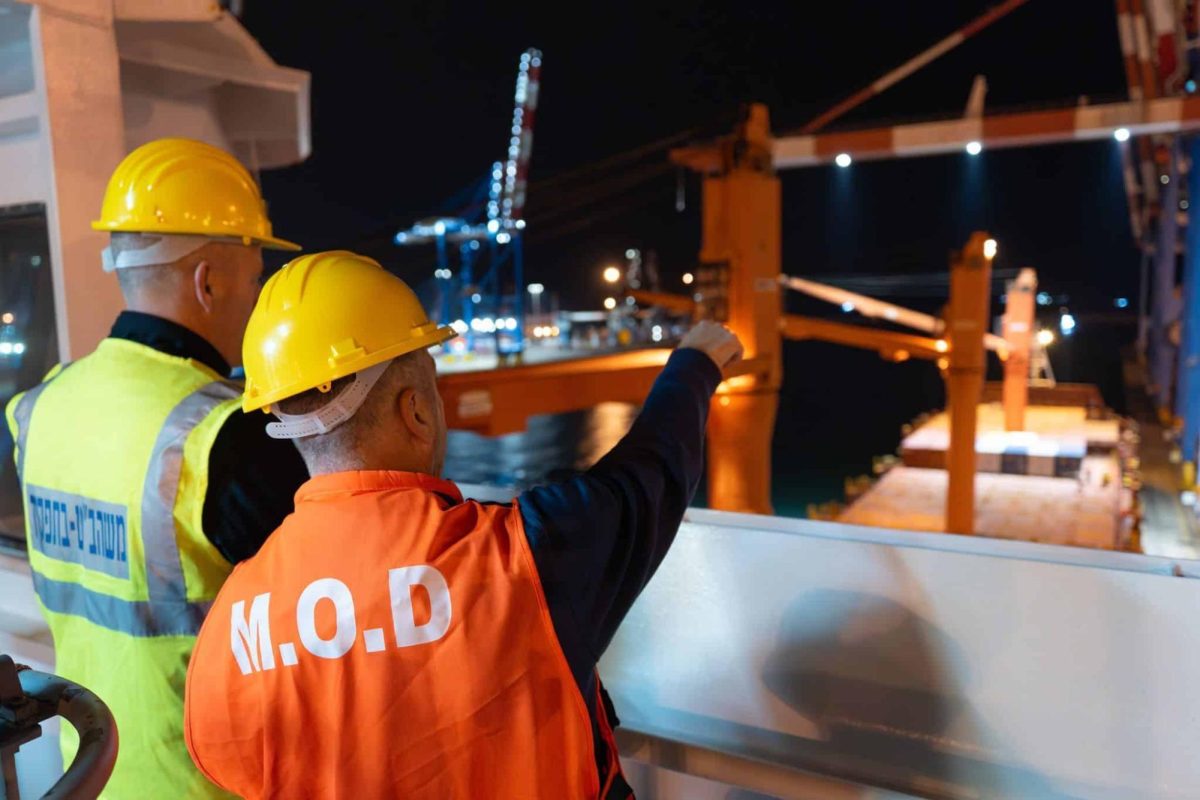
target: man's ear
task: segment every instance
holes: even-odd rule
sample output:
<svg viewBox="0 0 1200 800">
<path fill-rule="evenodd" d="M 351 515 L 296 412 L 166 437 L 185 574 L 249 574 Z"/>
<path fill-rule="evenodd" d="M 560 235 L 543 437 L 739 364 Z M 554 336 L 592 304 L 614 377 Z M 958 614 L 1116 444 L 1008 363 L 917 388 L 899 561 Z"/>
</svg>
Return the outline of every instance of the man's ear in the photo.
<svg viewBox="0 0 1200 800">
<path fill-rule="evenodd" d="M 202 260 L 195 266 L 193 275 L 195 296 L 198 302 L 207 314 L 213 311 L 213 295 L 209 280 L 210 267 L 206 260 Z"/>
<path fill-rule="evenodd" d="M 398 398 L 399 408 L 406 427 L 413 438 L 419 441 L 432 442 L 436 435 L 433 418 L 420 392 L 409 386 L 401 392 Z"/>
</svg>

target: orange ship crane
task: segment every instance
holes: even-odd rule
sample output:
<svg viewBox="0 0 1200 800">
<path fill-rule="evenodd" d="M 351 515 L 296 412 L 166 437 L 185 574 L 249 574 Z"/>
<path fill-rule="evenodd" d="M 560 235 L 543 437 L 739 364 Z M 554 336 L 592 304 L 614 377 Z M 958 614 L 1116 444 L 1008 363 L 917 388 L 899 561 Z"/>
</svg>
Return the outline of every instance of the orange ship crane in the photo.
<svg viewBox="0 0 1200 800">
<path fill-rule="evenodd" d="M 991 259 L 996 245 L 986 234 L 975 234 L 953 266 L 949 310 L 942 338 L 891 332 L 783 314 L 780 280 L 780 186 L 773 167 L 771 138 L 765 106 L 751 106 L 733 135 L 715 144 L 723 169 L 703 179 L 703 239 L 696 299 L 640 292 L 631 293 L 642 300 L 725 322 L 740 336 L 746 348 L 746 361 L 720 385 L 711 409 L 708 438 L 710 506 L 720 509 L 770 514 L 770 450 L 782 376 L 783 338 L 819 339 L 872 349 L 894 360 L 921 358 L 937 361 L 946 375 L 951 402 L 965 411 L 953 415 L 957 425 L 948 460 L 955 473 L 946 516 L 955 531 L 970 532 L 974 462 L 975 407 L 982 389 Z M 520 430 L 529 415 L 586 408 L 607 401 L 639 402 L 669 353 L 657 347 L 581 360 L 445 375 L 440 380 L 451 426 L 492 434 Z"/>
</svg>

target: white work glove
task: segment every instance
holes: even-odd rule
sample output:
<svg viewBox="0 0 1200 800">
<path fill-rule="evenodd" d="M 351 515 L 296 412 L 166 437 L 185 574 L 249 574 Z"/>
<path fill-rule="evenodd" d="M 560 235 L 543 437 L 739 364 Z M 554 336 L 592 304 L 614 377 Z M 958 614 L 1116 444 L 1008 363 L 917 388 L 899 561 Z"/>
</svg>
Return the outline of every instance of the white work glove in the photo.
<svg viewBox="0 0 1200 800">
<path fill-rule="evenodd" d="M 723 370 L 741 359 L 745 350 L 737 336 L 722 324 L 705 320 L 692 327 L 679 343 L 679 348 L 690 348 L 698 350 L 709 356 L 719 369 Z"/>
</svg>

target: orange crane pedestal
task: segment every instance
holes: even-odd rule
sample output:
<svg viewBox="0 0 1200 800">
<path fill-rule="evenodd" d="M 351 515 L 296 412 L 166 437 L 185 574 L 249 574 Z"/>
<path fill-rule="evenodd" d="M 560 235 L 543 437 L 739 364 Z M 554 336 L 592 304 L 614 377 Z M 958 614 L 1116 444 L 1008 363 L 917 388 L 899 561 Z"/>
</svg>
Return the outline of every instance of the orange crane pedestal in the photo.
<svg viewBox="0 0 1200 800">
<path fill-rule="evenodd" d="M 721 171 L 705 177 L 703 185 L 703 237 L 696 299 L 701 316 L 723 320 L 742 340 L 746 358 L 766 365 L 764 370 L 727 380 L 721 385 L 711 407 L 708 435 L 708 502 L 715 509 L 771 514 L 771 445 L 781 380 L 781 291 L 779 286 L 781 225 L 780 186 L 772 166 L 772 143 L 766 106 L 750 106 L 733 136 L 720 143 Z"/>
<path fill-rule="evenodd" d="M 976 467 L 976 439 L 977 407 L 982 393 L 986 365 L 983 338 L 987 328 L 990 296 L 991 262 L 997 244 L 984 233 L 975 232 L 952 266 L 950 297 L 946 323 L 949 352 L 946 382 L 948 410 L 950 415 L 950 440 L 947 455 L 948 485 L 946 511 L 946 532 L 970 534 L 974 532 L 974 487 Z"/>
</svg>

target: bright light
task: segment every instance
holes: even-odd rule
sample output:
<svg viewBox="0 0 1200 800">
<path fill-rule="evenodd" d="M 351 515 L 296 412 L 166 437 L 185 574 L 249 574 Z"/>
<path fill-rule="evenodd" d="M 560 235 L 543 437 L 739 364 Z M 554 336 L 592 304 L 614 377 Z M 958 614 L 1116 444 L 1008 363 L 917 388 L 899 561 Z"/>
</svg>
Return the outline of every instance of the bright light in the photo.
<svg viewBox="0 0 1200 800">
<path fill-rule="evenodd" d="M 1036 296 L 1036 303 L 1040 306 L 1049 306 L 1053 300 L 1052 296 L 1046 292 L 1039 292 Z"/>
<path fill-rule="evenodd" d="M 835 157 L 835 162 L 838 167 L 845 168 L 850 166 L 852 162 L 851 156 L 847 153 L 840 153 Z"/>
<path fill-rule="evenodd" d="M 495 219 L 490 219 L 487 224 L 487 230 L 491 233 L 495 233 L 499 230 L 500 226 L 500 222 Z"/>
<path fill-rule="evenodd" d="M 7 355 L 12 354 L 13 350 L 13 345 L 9 342 L 0 342 L 0 355 Z"/>
<path fill-rule="evenodd" d="M 25 346 L 23 342 L 18 342 L 13 345 L 13 352 L 18 355 L 22 354 L 25 350 Z"/>
<path fill-rule="evenodd" d="M 940 353 L 944 353 L 948 351 L 949 347 L 948 342 L 943 339 L 938 339 L 935 343 L 935 350 Z"/>
<path fill-rule="evenodd" d="M 625 254 L 626 258 L 632 260 L 638 256 L 638 250 L 631 248 L 626 250 Z"/>
<path fill-rule="evenodd" d="M 514 317 L 510 317 L 505 319 L 507 329 L 511 331 L 517 329 L 518 325 L 517 321 Z"/>
<path fill-rule="evenodd" d="M 1160 176 L 1160 184 L 1166 185 L 1170 183 L 1170 177 L 1165 174 Z"/>
<path fill-rule="evenodd" d="M 482 298 L 480 293 L 474 293 L 471 297 L 472 302 L 477 304 L 481 302 Z"/>
<path fill-rule="evenodd" d="M 998 245 L 995 239 L 989 239 L 984 242 L 983 248 L 983 252 L 986 258 L 990 259 L 994 259 L 997 253 Z"/>
<path fill-rule="evenodd" d="M 1185 91 L 1189 93 L 1195 93 L 1197 89 L 1197 82 L 1193 79 L 1189 79 L 1185 83 Z"/>
<path fill-rule="evenodd" d="M 496 235 L 496 242 L 499 244 L 507 244 L 511 239 L 511 235 L 506 232 L 501 232 Z"/>
<path fill-rule="evenodd" d="M 1127 308 L 1129 304 L 1128 298 L 1124 297 L 1119 297 L 1114 299 L 1114 305 L 1116 308 L 1123 309 Z"/>
<path fill-rule="evenodd" d="M 604 301 L 604 307 L 608 310 L 614 310 L 617 305 L 616 299 L 611 297 L 607 297 Z"/>
<path fill-rule="evenodd" d="M 451 323 L 450 327 L 454 329 L 459 335 L 464 334 L 468 330 L 468 326 L 463 319 L 458 319 Z"/>
<path fill-rule="evenodd" d="M 1055 339 L 1053 332 L 1047 329 L 1040 329 L 1036 335 L 1036 340 L 1039 346 L 1046 347 L 1053 343 Z"/>
<path fill-rule="evenodd" d="M 0 319 L 5 324 L 12 324 L 14 320 L 14 315 L 10 312 L 5 312 Z"/>
<path fill-rule="evenodd" d="M 978 141 L 971 141 L 966 144 L 965 149 L 968 154 L 974 156 L 979 155 L 982 150 L 982 144 Z"/>
<path fill-rule="evenodd" d="M 603 277 L 604 281 L 611 284 L 619 281 L 621 273 L 617 267 L 613 266 L 608 266 L 603 271 Z"/>
<path fill-rule="evenodd" d="M 440 236 L 446 234 L 446 227 L 445 222 L 439 221 L 434 224 L 434 230 L 435 234 Z"/>
<path fill-rule="evenodd" d="M 1077 324 L 1075 319 L 1071 313 L 1063 313 L 1060 319 L 1060 330 L 1064 336 L 1070 336 L 1073 332 Z"/>
<path fill-rule="evenodd" d="M 525 229 L 526 225 L 526 221 L 523 219 L 519 219 L 514 222 L 515 227 L 519 230 Z"/>
<path fill-rule="evenodd" d="M 1129 140 L 1130 136 L 1130 132 L 1127 128 L 1121 127 L 1114 130 L 1113 135 L 1114 139 L 1119 142 L 1125 142 Z"/>
<path fill-rule="evenodd" d="M 692 273 L 688 272 L 683 274 L 682 278 L 682 282 L 686 285 L 690 285 L 694 282 L 694 277 Z"/>
<path fill-rule="evenodd" d="M 545 288 L 543 284 L 539 283 L 532 283 L 528 285 L 527 289 L 530 294 L 535 296 L 540 295 L 544 292 Z"/>
<path fill-rule="evenodd" d="M 855 307 L 854 303 L 847 301 L 841 304 L 841 307 L 844 313 L 849 313 L 854 311 Z"/>
<path fill-rule="evenodd" d="M 651 332 L 651 337 L 653 341 L 658 342 L 662 340 L 663 336 L 663 331 L 661 325 L 653 325 Z"/>
</svg>

